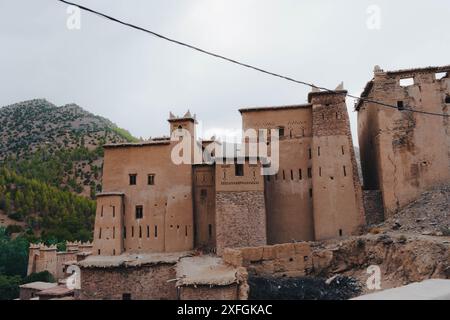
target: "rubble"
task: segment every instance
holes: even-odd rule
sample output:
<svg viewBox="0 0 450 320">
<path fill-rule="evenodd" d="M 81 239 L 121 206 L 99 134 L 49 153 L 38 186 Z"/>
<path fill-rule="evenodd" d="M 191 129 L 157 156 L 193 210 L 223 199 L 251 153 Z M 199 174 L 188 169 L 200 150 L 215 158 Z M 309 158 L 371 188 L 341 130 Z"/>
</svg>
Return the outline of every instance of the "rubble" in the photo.
<svg viewBox="0 0 450 320">
<path fill-rule="evenodd" d="M 432 189 L 423 193 L 418 199 L 400 210 L 396 215 L 389 219 L 379 226 L 385 231 L 391 225 L 391 230 L 400 231 L 406 233 L 416 233 L 429 236 L 450 236 L 450 185 L 444 185 Z"/>
</svg>

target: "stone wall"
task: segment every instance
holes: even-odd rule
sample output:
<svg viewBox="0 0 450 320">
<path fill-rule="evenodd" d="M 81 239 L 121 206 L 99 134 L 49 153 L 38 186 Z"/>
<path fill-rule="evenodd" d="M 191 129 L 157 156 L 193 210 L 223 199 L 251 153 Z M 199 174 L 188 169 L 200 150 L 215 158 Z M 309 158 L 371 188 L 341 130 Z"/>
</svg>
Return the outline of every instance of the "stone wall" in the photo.
<svg viewBox="0 0 450 320">
<path fill-rule="evenodd" d="M 79 298 L 82 300 L 122 300 L 125 294 L 129 294 L 132 300 L 173 300 L 177 299 L 177 290 L 174 281 L 170 282 L 167 281 L 177 278 L 173 264 L 159 264 L 150 266 L 106 268 L 81 268 L 81 289 Z"/>
<path fill-rule="evenodd" d="M 233 284 L 226 286 L 200 286 L 192 287 L 194 286 L 180 287 L 179 290 L 179 299 L 182 300 L 239 300 L 239 284 Z"/>
<path fill-rule="evenodd" d="M 293 277 L 305 276 L 310 273 L 313 266 L 313 262 L 311 248 L 309 244 L 305 242 L 297 243 L 281 244 L 270 246 L 251 247 L 235 249 L 225 249 L 223 256 L 224 262 L 237 267 L 246 267 L 249 274 L 258 276 Z"/>
<path fill-rule="evenodd" d="M 384 221 L 384 209 L 383 204 L 382 195 L 380 190 L 364 190 L 363 193 L 364 206 L 365 210 L 366 220 L 368 226 L 378 224 Z"/>
<path fill-rule="evenodd" d="M 216 236 L 217 248 L 217 252 L 220 256 L 224 248 L 228 248 L 251 246 L 260 246 L 266 244 L 266 220 L 264 191 L 241 191 L 239 192 L 216 192 L 216 220 L 217 232 Z"/>
</svg>

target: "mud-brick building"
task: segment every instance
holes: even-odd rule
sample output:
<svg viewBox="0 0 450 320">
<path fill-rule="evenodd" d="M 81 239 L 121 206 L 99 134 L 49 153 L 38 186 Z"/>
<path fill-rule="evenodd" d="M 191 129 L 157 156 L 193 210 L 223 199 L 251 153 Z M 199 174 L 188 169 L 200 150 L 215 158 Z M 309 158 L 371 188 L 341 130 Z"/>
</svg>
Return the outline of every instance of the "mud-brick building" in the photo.
<svg viewBox="0 0 450 320">
<path fill-rule="evenodd" d="M 160 138 L 145 142 L 106 145 L 103 172 L 103 193 L 98 194 L 94 236 L 94 255 L 120 255 L 124 253 L 178 252 L 201 248 L 220 254 L 224 248 L 257 246 L 297 241 L 330 239 L 356 233 L 365 221 L 359 180 L 345 99 L 346 91 L 338 90 L 331 92 L 311 92 L 308 98 L 310 103 L 302 105 L 241 109 L 244 130 L 253 129 L 259 132 L 264 129 L 277 129 L 280 135 L 279 170 L 272 176 L 262 176 L 262 160 L 249 154 L 241 158 L 230 158 L 223 153 L 215 153 L 211 162 L 176 163 L 172 158 L 180 141 L 168 138 Z M 179 118 L 171 114 L 169 119 L 170 135 L 182 131 L 190 133 L 180 139 L 190 139 L 190 147 L 210 148 L 211 141 L 198 142 L 195 131 L 196 119 L 189 113 Z M 220 146 L 220 142 L 212 142 L 215 148 Z M 247 142 L 244 136 L 243 145 Z"/>
<path fill-rule="evenodd" d="M 94 255 L 119 255 L 125 252 L 145 253 L 152 252 L 178 252 L 201 248 L 213 251 L 229 246 L 249 246 L 266 244 L 266 221 L 264 197 L 264 181 L 261 175 L 261 162 L 257 159 L 251 163 L 250 158 L 242 159 L 242 163 L 238 164 L 232 159 L 224 159 L 223 164 L 176 164 L 172 159 L 172 152 L 180 141 L 173 141 L 169 138 L 160 138 L 149 142 L 112 145 L 105 145 L 103 188 L 104 192 L 98 195 L 94 235 Z M 201 143 L 197 142 L 195 130 L 196 119 L 188 112 L 183 118 L 170 117 L 169 121 L 171 135 L 176 131 L 183 129 L 190 134 L 185 136 L 192 140 L 191 145 L 201 147 Z"/>
<path fill-rule="evenodd" d="M 354 234 L 365 222 L 361 191 L 351 133 L 348 113 L 345 101 L 346 90 L 338 90 L 333 92 L 311 92 L 308 97 L 309 103 L 301 105 L 241 109 L 244 131 L 253 128 L 257 130 L 266 129 L 279 129 L 279 169 L 277 174 L 265 177 L 265 194 L 268 244 L 276 244 L 297 241 L 308 241 L 330 239 Z"/>
<path fill-rule="evenodd" d="M 450 119 L 449 115 L 450 97 L 450 66 L 443 66 L 393 71 L 383 71 L 380 67 L 375 67 L 373 79 L 367 84 L 362 95 L 363 99 L 355 106 L 358 113 L 358 130 L 365 190 L 380 190 L 385 210 L 385 217 L 391 216 L 399 209 L 414 200 L 425 190 L 443 183 L 450 181 Z M 393 107 L 389 107 L 371 102 L 375 100 Z"/>
<path fill-rule="evenodd" d="M 226 265 L 216 256 L 189 258 L 181 254 L 195 249 L 222 256 L 227 248 L 259 247 L 271 244 L 336 238 L 358 233 L 365 222 L 361 191 L 345 101 L 346 91 L 340 88 L 331 92 L 314 91 L 308 95 L 309 104 L 274 107 L 246 108 L 240 110 L 243 121 L 243 140 L 240 146 L 232 145 L 232 149 L 245 147 L 245 152 L 231 155 L 225 150 L 231 146 L 217 141 L 199 141 L 196 135 L 196 118 L 188 112 L 182 118 L 170 114 L 169 123 L 170 138 L 157 138 L 146 142 L 104 145 L 103 192 L 97 196 L 93 255 L 80 263 L 82 297 L 88 299 L 179 299 L 207 297 L 240 299 L 246 297 L 247 286 L 245 273 Z M 255 141 L 259 133 L 269 131 L 272 135 L 259 140 L 258 148 L 276 149 L 276 133 L 279 134 L 278 169 L 269 175 L 262 175 L 275 159 L 272 154 L 250 153 L 248 129 L 253 129 Z M 196 160 L 197 149 L 210 157 Z M 136 290 L 136 283 L 142 286 L 142 290 Z M 160 288 L 155 292 L 145 288 Z M 185 155 L 186 150 L 190 150 L 192 155 Z"/>
</svg>

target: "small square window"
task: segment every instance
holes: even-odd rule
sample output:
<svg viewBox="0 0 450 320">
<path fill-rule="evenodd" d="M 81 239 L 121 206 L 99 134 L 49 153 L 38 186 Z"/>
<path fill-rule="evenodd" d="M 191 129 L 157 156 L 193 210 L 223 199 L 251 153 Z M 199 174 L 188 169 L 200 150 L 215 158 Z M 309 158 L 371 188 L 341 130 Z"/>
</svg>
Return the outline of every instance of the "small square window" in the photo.
<svg viewBox="0 0 450 320">
<path fill-rule="evenodd" d="M 129 177 L 129 184 L 132 185 L 136 185 L 137 181 L 137 175 L 135 174 L 130 174 Z"/>
<path fill-rule="evenodd" d="M 402 110 L 406 109 L 404 107 L 404 102 L 402 101 L 397 101 L 397 106 L 398 110 L 402 111 Z"/>
<path fill-rule="evenodd" d="M 445 103 L 448 104 L 450 104 L 450 95 L 447 95 L 445 99 Z"/>
<path fill-rule="evenodd" d="M 280 137 L 284 137 L 285 133 L 285 129 L 286 128 L 282 127 L 277 128 L 279 129 L 279 135 Z"/>
<path fill-rule="evenodd" d="M 244 165 L 242 164 L 236 164 L 235 167 L 235 176 L 244 176 Z"/>
<path fill-rule="evenodd" d="M 149 174 L 148 177 L 148 185 L 154 185 L 155 183 L 155 175 L 153 174 Z"/>
<path fill-rule="evenodd" d="M 400 79 L 399 84 L 401 85 L 399 86 L 405 87 L 409 86 L 414 85 L 414 78 L 406 78 L 404 79 Z"/>
<path fill-rule="evenodd" d="M 142 219 L 143 217 L 143 206 L 136 206 L 136 219 Z"/>
<path fill-rule="evenodd" d="M 129 293 L 123 293 L 122 298 L 122 300 L 132 300 L 131 298 L 131 294 Z"/>
<path fill-rule="evenodd" d="M 201 191 L 200 195 L 202 199 L 205 199 L 207 196 L 207 190 L 205 189 L 201 189 Z"/>
<path fill-rule="evenodd" d="M 448 74 L 445 72 L 438 72 L 440 73 L 436 73 L 435 76 L 436 80 L 440 80 L 446 78 Z"/>
</svg>

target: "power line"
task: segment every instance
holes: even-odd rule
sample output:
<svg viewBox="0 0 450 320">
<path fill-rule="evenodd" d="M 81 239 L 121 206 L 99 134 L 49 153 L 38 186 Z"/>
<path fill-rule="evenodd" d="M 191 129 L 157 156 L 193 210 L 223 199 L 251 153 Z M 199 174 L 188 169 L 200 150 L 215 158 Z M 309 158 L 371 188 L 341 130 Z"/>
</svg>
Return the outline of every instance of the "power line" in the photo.
<svg viewBox="0 0 450 320">
<path fill-rule="evenodd" d="M 183 46 L 188 48 L 210 56 L 247 68 L 272 76 L 277 77 L 292 82 L 328 92 L 337 93 L 341 93 L 333 90 L 327 88 L 314 85 L 314 84 L 299 80 L 263 69 L 249 64 L 244 63 L 210 51 L 205 50 L 195 46 L 170 38 L 163 35 L 136 25 L 120 20 L 116 18 L 92 9 L 66 0 L 56 0 L 60 2 L 77 7 L 81 10 L 94 14 L 106 19 L 120 24 L 133 29 L 138 30 L 178 45 Z M 356 96 L 346 93 L 342 93 L 343 95 L 356 100 L 376 104 L 381 106 L 396 109 L 400 109 L 396 106 L 382 102 L 366 98 Z M 416 110 L 404 107 L 402 110 L 407 111 L 429 115 L 448 117 L 450 116 L 449 114 L 445 114 Z"/>
</svg>

